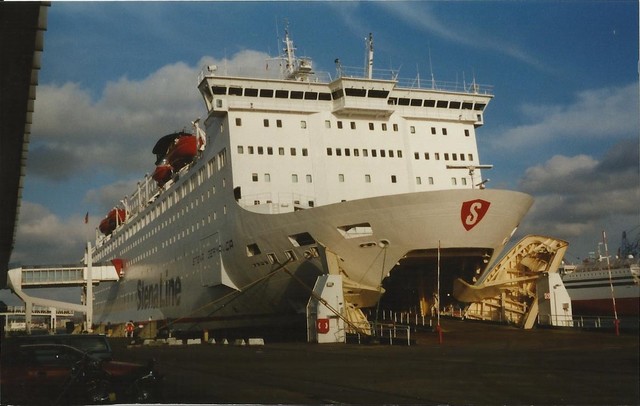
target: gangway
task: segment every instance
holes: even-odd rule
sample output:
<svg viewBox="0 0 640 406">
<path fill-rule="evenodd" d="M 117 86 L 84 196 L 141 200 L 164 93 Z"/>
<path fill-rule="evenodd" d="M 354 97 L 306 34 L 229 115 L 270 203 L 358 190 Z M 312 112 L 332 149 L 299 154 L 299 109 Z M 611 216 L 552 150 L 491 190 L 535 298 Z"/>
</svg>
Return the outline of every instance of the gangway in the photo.
<svg viewBox="0 0 640 406">
<path fill-rule="evenodd" d="M 464 317 L 470 319 L 509 322 L 526 329 L 532 328 L 536 321 L 541 302 L 549 299 L 549 286 L 543 286 L 555 282 L 554 289 L 558 286 L 558 269 L 569 245 L 566 241 L 544 236 L 528 235 L 516 244 L 495 266 L 484 273 L 475 284 L 471 285 L 460 279 L 454 280 L 453 295 L 458 301 L 470 303 L 464 313 Z"/>
<path fill-rule="evenodd" d="M 120 279 L 119 271 L 114 264 L 92 264 L 91 255 L 91 246 L 88 242 L 85 258 L 85 265 L 57 266 L 39 266 L 14 268 L 8 271 L 8 286 L 25 304 L 25 315 L 27 331 L 30 332 L 31 319 L 34 312 L 34 306 L 38 306 L 84 313 L 87 331 L 91 331 L 93 310 L 93 285 L 105 281 L 114 281 Z M 50 299 L 34 297 L 27 294 L 23 289 L 28 288 L 59 287 L 71 287 L 80 286 L 84 287 L 84 298 L 83 303 L 73 303 Z"/>
</svg>

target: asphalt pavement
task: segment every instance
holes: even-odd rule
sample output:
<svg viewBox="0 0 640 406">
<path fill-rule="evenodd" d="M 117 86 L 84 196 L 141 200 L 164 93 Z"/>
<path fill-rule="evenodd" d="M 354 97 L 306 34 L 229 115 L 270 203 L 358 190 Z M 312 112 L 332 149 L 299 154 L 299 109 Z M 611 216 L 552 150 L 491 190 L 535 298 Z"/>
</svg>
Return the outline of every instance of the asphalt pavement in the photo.
<svg viewBox="0 0 640 406">
<path fill-rule="evenodd" d="M 434 331 L 415 332 L 413 345 L 349 344 L 311 344 L 299 342 L 267 342 L 263 345 L 204 344 L 175 346 L 131 346 L 126 339 L 111 339 L 115 359 L 142 361 L 152 358 L 156 359 L 158 368 L 165 376 L 165 403 L 177 404 L 335 404 L 524 405 L 640 405 L 639 345 L 637 332 L 616 336 L 613 331 L 583 331 L 572 329 L 543 329 L 523 330 L 512 327 L 467 321 L 443 320 L 442 343 Z"/>
</svg>

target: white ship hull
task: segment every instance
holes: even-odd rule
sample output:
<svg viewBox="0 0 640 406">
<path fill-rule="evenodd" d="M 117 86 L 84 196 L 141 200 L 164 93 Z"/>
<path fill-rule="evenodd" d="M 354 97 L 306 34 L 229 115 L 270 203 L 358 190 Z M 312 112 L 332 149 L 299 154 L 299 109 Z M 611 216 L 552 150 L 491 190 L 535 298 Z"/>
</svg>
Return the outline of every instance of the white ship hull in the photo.
<svg viewBox="0 0 640 406">
<path fill-rule="evenodd" d="M 443 257 L 461 255 L 459 250 L 468 251 L 467 260 L 475 260 L 474 266 L 482 266 L 486 260 L 482 255 L 497 256 L 532 203 L 530 196 L 517 192 L 490 190 L 455 190 L 397 195 L 351 201 L 283 214 L 270 215 L 253 213 L 242 209 L 229 199 L 229 209 L 223 223 L 198 226 L 170 247 L 150 250 L 154 253 L 133 265 L 125 266 L 123 279 L 114 283 L 104 283 L 95 288 L 96 295 L 94 321 L 98 323 L 155 320 L 167 320 L 180 325 L 197 323 L 202 328 L 223 328 L 274 323 L 274 319 L 298 314 L 303 311 L 309 297 L 308 289 L 284 270 L 289 271 L 311 288 L 318 275 L 327 272 L 325 251 L 337 254 L 343 275 L 370 291 L 357 304 L 364 307 L 373 305 L 377 299 L 381 280 L 406 259 L 413 268 L 422 264 L 433 269 L 434 254 L 440 244 Z M 479 199 L 492 203 L 485 216 L 470 231 L 465 229 L 461 216 L 462 203 Z M 370 235 L 346 239 L 339 231 L 339 226 L 370 223 Z M 151 246 L 143 242 L 127 252 L 109 253 L 115 258 L 144 256 Z M 192 219 L 205 219 L 210 207 L 205 201 L 187 214 Z M 307 232 L 316 242 L 297 247 L 289 237 Z M 169 227 L 162 230 L 166 235 L 153 235 L 156 241 L 170 240 L 183 232 Z M 259 246 L 260 253 L 247 257 L 247 245 Z M 295 259 L 281 267 L 289 251 Z M 106 259 L 97 250 L 96 261 Z M 446 269 L 451 273 L 459 274 L 459 269 Z"/>
</svg>

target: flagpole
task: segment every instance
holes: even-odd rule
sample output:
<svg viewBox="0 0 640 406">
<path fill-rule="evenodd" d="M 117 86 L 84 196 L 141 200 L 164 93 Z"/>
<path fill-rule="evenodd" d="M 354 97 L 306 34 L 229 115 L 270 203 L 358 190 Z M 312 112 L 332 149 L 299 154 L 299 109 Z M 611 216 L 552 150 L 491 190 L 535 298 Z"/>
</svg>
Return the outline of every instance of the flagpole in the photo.
<svg viewBox="0 0 640 406">
<path fill-rule="evenodd" d="M 616 305 L 614 289 L 612 281 L 612 277 L 609 257 L 607 240 L 605 231 L 603 230 L 602 232 L 605 251 L 605 256 L 607 261 L 607 265 L 609 281 L 610 288 L 614 314 L 614 321 L 615 331 L 616 335 L 619 335 L 619 322 Z"/>
<path fill-rule="evenodd" d="M 441 250 L 440 244 L 440 240 L 438 240 L 437 261 L 437 301 L 438 299 L 437 306 L 437 324 L 436 328 L 439 338 L 439 343 L 442 344 L 443 340 L 442 333 L 442 329 L 440 323 L 440 309 L 441 305 L 440 300 L 440 269 L 441 255 L 440 248 Z"/>
</svg>

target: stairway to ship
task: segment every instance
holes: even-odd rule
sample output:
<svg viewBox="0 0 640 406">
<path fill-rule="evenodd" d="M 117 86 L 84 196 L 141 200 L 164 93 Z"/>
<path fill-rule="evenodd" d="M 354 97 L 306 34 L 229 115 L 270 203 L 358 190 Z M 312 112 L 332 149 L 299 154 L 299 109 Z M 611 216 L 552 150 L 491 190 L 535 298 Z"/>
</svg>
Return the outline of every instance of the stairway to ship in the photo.
<svg viewBox="0 0 640 406">
<path fill-rule="evenodd" d="M 566 241 L 544 236 L 534 235 L 528 235 L 521 240 L 499 260 L 495 266 L 487 271 L 472 285 L 460 279 L 454 280 L 453 295 L 459 301 L 469 303 L 464 312 L 464 317 L 468 319 L 511 323 L 526 329 L 532 328 L 536 321 L 538 314 L 538 296 L 536 291 L 538 280 L 545 275 L 557 272 L 568 246 Z"/>
</svg>

